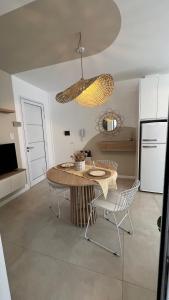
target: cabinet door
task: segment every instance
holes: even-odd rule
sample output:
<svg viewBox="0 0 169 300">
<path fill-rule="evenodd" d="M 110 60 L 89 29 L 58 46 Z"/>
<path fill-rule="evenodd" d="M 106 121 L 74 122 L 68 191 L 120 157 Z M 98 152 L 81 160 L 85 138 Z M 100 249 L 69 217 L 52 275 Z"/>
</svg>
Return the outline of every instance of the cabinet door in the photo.
<svg viewBox="0 0 169 300">
<path fill-rule="evenodd" d="M 141 79 L 140 84 L 140 119 L 155 119 L 157 116 L 157 95 L 158 81 L 158 77 L 156 76 L 152 77 L 147 77 L 143 79 Z"/>
<path fill-rule="evenodd" d="M 149 192 L 162 193 L 163 191 L 164 176 L 165 162 L 166 144 L 143 144 L 141 148 L 141 171 L 140 182 L 141 182 L 140 186 L 140 190 Z"/>
<path fill-rule="evenodd" d="M 0 180 L 0 199 L 6 196 L 11 193 L 11 179 L 9 178 L 5 178 L 7 179 Z"/>
<path fill-rule="evenodd" d="M 168 111 L 169 93 L 169 75 L 163 75 L 159 77 L 158 92 L 158 103 L 157 114 L 157 118 L 168 118 Z"/>
<path fill-rule="evenodd" d="M 11 186 L 12 184 L 11 188 L 12 192 L 13 192 L 24 187 L 26 183 L 26 175 L 24 170 L 23 172 L 22 172 L 11 177 L 12 182 Z"/>
</svg>

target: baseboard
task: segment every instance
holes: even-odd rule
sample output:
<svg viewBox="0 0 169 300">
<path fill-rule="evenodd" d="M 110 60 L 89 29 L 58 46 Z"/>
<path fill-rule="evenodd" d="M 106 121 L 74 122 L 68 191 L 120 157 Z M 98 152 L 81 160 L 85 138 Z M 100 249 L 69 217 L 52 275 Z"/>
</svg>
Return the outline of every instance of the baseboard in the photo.
<svg viewBox="0 0 169 300">
<path fill-rule="evenodd" d="M 118 175 L 118 178 L 125 179 L 136 179 L 136 177 L 134 176 L 122 175 Z"/>
<path fill-rule="evenodd" d="M 16 192 L 12 193 L 11 195 L 6 197 L 0 201 L 0 207 L 4 206 L 6 204 L 12 200 L 16 198 L 28 190 L 30 189 L 28 188 L 30 188 L 28 184 L 26 184 L 24 188 L 21 189 Z"/>
</svg>

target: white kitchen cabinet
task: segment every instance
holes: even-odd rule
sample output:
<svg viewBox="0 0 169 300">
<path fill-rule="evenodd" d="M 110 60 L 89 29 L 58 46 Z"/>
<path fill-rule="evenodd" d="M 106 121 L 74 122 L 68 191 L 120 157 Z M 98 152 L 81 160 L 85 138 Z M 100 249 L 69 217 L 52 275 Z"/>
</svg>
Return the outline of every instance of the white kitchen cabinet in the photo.
<svg viewBox="0 0 169 300">
<path fill-rule="evenodd" d="M 2 180 L 0 180 L 0 199 L 6 196 L 6 195 L 11 193 L 11 178 L 6 178 Z"/>
<path fill-rule="evenodd" d="M 168 118 L 168 110 L 169 92 L 169 76 L 168 74 L 166 75 L 159 76 L 158 89 L 158 101 L 157 114 L 157 118 Z"/>
<path fill-rule="evenodd" d="M 141 80 L 140 83 L 140 119 L 155 119 L 157 115 L 157 95 L 158 77 L 156 76 L 152 77 L 147 77 Z"/>
<path fill-rule="evenodd" d="M 11 177 L 11 192 L 13 192 L 24 187 L 26 183 L 26 175 L 24 170 L 23 172 L 19 173 L 14 176 Z"/>
<path fill-rule="evenodd" d="M 26 173 L 24 169 L 19 169 L 16 171 L 14 171 L 10 173 L 6 174 L 0 176 L 0 199 L 1 199 L 20 189 L 24 187 L 26 183 Z"/>
<path fill-rule="evenodd" d="M 169 74 L 165 75 L 160 75 L 148 76 L 143 79 L 141 79 L 140 84 L 139 98 L 140 106 L 140 120 L 159 119 L 164 119 L 168 118 L 168 110 L 169 88 Z"/>
</svg>

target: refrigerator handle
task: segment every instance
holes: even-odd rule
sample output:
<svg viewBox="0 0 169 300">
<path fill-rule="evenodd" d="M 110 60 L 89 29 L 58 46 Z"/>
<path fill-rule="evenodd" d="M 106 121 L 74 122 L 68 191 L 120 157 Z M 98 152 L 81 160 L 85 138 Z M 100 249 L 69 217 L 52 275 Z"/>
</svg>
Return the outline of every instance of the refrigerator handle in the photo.
<svg viewBox="0 0 169 300">
<path fill-rule="evenodd" d="M 156 142 L 158 140 L 156 139 L 142 139 L 142 141 L 152 141 Z"/>
<path fill-rule="evenodd" d="M 144 145 L 143 148 L 157 148 L 157 146 L 156 145 L 152 146 Z"/>
</svg>

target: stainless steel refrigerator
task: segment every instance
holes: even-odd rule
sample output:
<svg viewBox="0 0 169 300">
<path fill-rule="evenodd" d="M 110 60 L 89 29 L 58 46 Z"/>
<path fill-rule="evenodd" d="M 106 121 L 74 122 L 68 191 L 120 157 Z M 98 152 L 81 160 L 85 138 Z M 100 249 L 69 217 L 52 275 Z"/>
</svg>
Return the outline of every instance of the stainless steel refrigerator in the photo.
<svg viewBox="0 0 169 300">
<path fill-rule="evenodd" d="M 141 130 L 140 161 L 140 190 L 142 191 L 159 193 L 163 193 L 164 176 L 165 162 L 166 146 L 167 128 L 167 121 L 151 121 L 147 122 L 143 122 L 141 125 Z"/>
</svg>

